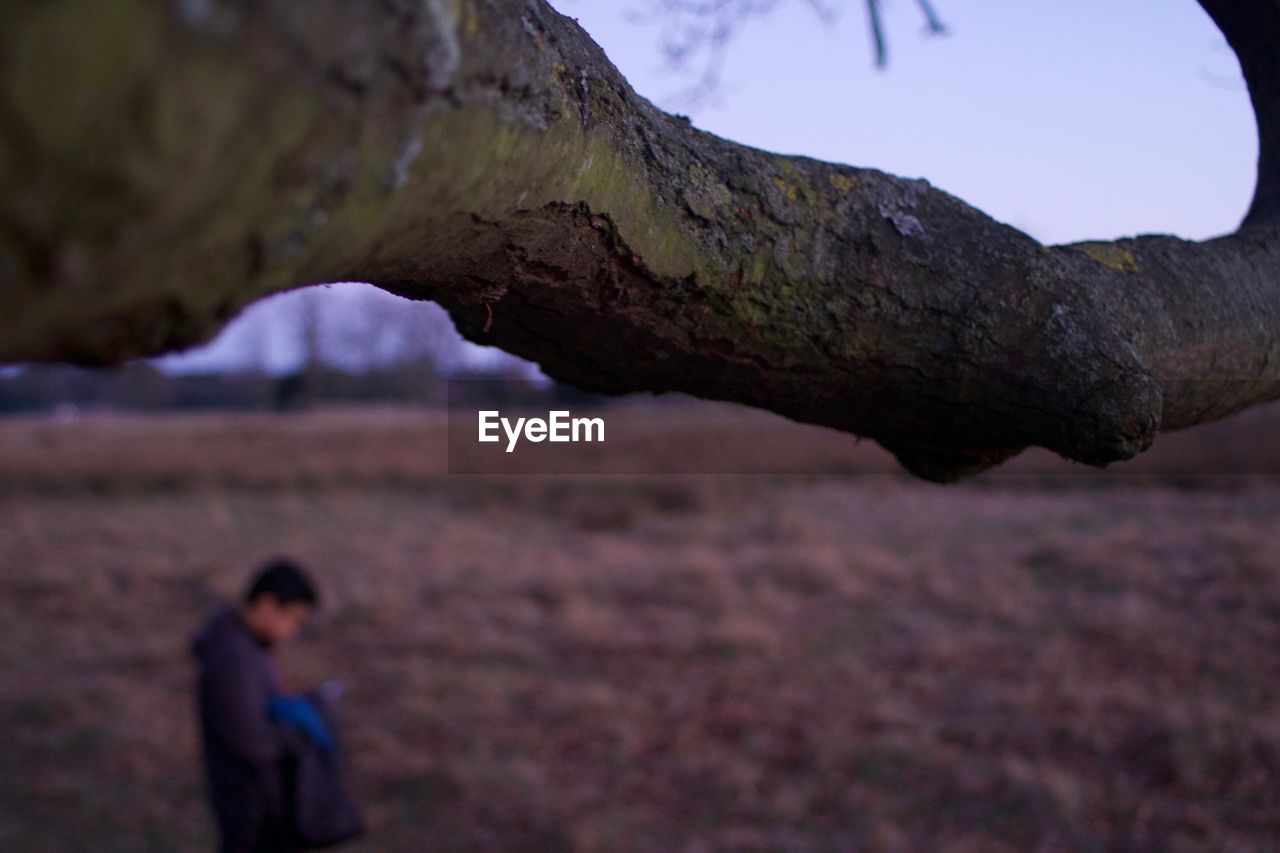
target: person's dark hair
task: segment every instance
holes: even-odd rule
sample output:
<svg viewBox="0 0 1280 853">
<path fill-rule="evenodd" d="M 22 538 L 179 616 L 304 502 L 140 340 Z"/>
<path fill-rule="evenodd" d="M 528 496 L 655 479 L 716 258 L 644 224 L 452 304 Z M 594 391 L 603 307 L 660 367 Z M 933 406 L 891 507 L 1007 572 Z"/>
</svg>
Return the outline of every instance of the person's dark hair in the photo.
<svg viewBox="0 0 1280 853">
<path fill-rule="evenodd" d="M 302 602 L 314 607 L 318 604 L 318 594 L 315 586 L 307 571 L 295 561 L 287 558 L 275 558 L 265 563 L 260 569 L 256 577 L 246 590 L 245 601 L 251 603 L 264 594 L 272 594 L 281 605 L 297 602 Z"/>
</svg>

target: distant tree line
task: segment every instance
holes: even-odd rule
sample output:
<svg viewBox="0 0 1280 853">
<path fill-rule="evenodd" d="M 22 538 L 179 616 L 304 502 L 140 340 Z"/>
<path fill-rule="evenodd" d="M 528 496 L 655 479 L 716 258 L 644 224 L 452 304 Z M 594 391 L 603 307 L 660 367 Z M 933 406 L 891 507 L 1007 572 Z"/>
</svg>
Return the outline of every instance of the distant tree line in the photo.
<svg viewBox="0 0 1280 853">
<path fill-rule="evenodd" d="M 139 359 L 116 368 L 84 368 L 62 364 L 32 364 L 0 372 L 0 414 L 65 410 L 295 410 L 315 405 L 388 403 L 443 408 L 450 402 L 499 406 L 543 406 L 556 402 L 581 405 L 601 398 L 541 379 L 534 365 L 503 352 L 476 359 L 443 310 L 430 302 L 411 302 L 367 286 L 355 289 L 313 288 L 276 297 L 274 308 L 251 310 L 235 322 L 246 334 L 239 349 L 251 351 L 269 335 L 291 340 L 296 359 L 292 368 L 270 370 L 264 358 L 231 359 L 204 372 Z"/>
<path fill-rule="evenodd" d="M 382 364 L 355 369 L 312 363 L 280 376 L 257 370 L 170 374 L 147 362 L 134 362 L 115 369 L 88 369 L 64 365 L 31 365 L 0 375 L 0 413 L 47 412 L 61 409 L 142 411 L 220 409 L 233 410 L 294 410 L 316 405 L 389 403 L 443 408 L 448 404 L 451 382 L 455 402 L 501 405 L 543 405 L 557 402 L 586 404 L 599 398 L 564 385 L 536 380 L 509 365 L 490 371 L 473 369 L 454 372 L 448 378 L 415 362 Z"/>
</svg>

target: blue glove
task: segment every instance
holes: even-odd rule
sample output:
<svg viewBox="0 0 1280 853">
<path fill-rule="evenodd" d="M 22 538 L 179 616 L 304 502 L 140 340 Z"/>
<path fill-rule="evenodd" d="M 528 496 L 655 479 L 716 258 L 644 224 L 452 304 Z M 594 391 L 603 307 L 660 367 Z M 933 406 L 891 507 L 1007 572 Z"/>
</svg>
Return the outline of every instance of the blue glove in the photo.
<svg viewBox="0 0 1280 853">
<path fill-rule="evenodd" d="M 325 751 L 329 751 L 334 747 L 333 738 L 318 711 L 306 697 L 298 695 L 272 697 L 267 710 L 272 718 L 300 729 L 318 746 Z"/>
</svg>

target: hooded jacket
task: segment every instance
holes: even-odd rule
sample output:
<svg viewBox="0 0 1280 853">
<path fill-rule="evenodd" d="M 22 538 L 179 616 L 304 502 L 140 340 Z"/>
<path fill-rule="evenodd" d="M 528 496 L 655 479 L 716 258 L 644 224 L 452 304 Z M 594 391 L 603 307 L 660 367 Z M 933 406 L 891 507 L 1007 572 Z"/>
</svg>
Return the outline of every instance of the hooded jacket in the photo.
<svg viewBox="0 0 1280 853">
<path fill-rule="evenodd" d="M 286 819 L 284 780 L 287 740 L 280 724 L 270 718 L 267 705 L 281 690 L 269 647 L 254 636 L 236 608 L 227 606 L 212 617 L 193 637 L 191 647 L 199 666 L 197 695 L 208 789 L 221 832 L 223 851 L 296 850 L 297 846 L 291 839 L 291 824 Z"/>
</svg>

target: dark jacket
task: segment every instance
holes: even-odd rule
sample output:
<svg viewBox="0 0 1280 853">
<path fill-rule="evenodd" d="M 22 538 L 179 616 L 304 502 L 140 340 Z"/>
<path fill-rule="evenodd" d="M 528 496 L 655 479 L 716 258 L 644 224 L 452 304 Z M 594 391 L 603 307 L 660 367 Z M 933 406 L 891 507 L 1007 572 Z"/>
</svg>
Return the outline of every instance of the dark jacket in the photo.
<svg viewBox="0 0 1280 853">
<path fill-rule="evenodd" d="M 298 849 L 284 799 L 287 752 L 285 731 L 267 715 L 270 698 L 279 694 L 279 683 L 269 648 L 254 637 L 236 609 L 228 606 L 216 614 L 194 637 L 191 648 L 199 663 L 198 698 L 208 788 L 221 833 L 222 851 L 293 851 Z"/>
</svg>

